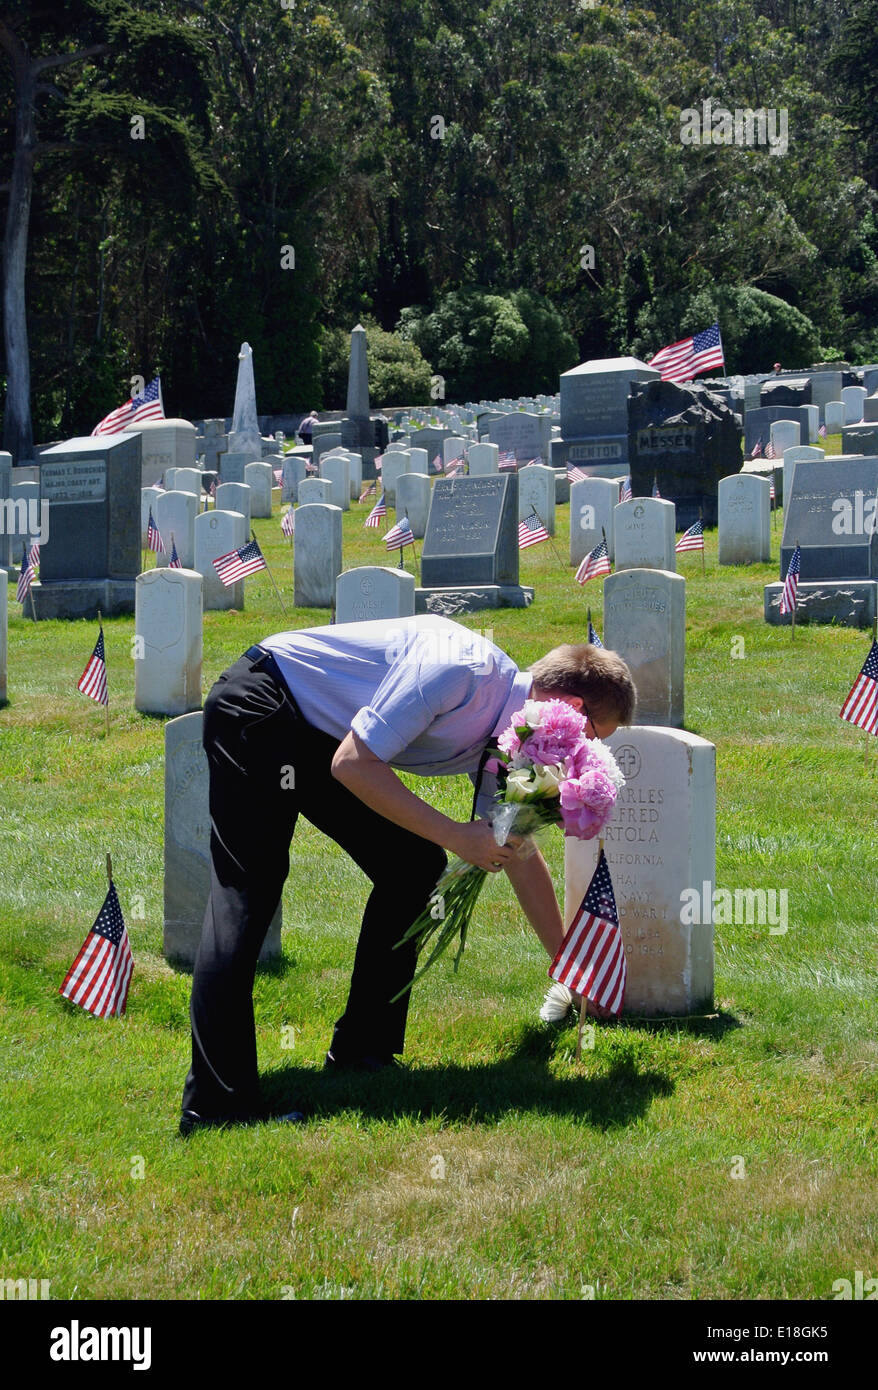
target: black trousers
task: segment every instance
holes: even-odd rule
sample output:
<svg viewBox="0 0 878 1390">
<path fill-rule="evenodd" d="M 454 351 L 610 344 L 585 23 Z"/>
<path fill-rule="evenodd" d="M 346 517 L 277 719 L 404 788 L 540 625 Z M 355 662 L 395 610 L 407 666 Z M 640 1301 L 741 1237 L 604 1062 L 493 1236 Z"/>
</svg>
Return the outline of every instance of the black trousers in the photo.
<svg viewBox="0 0 878 1390">
<path fill-rule="evenodd" d="M 339 743 L 304 720 L 279 677 L 247 655 L 221 675 L 205 700 L 203 740 L 210 772 L 211 888 L 194 969 L 191 1003 L 192 1065 L 184 1086 L 183 1107 L 207 1117 L 252 1115 L 260 1109 L 252 994 L 258 954 L 278 904 L 289 869 L 290 844 L 299 814 L 341 845 L 373 883 L 360 930 L 347 1005 L 335 1028 L 330 1050 L 339 1061 L 370 1055 L 387 1058 L 403 1049 L 409 994 L 393 1005 L 388 1001 L 411 980 L 417 964 L 413 946 L 392 949 L 424 907 L 447 861 L 444 850 L 380 816 L 331 776 L 331 762 Z"/>
</svg>

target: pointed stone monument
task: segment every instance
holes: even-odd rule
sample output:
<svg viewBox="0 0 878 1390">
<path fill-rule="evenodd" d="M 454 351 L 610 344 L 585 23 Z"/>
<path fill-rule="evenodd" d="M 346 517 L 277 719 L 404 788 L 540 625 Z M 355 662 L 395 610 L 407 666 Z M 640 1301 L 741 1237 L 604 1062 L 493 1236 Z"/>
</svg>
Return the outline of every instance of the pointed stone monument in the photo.
<svg viewBox="0 0 878 1390">
<path fill-rule="evenodd" d="M 232 428 L 229 436 L 228 454 L 247 454 L 246 462 L 259 461 L 262 457 L 262 439 L 260 434 L 256 409 L 255 384 L 252 353 L 249 343 L 243 342 L 238 357 L 239 361 Z"/>
<path fill-rule="evenodd" d="M 381 417 L 370 417 L 366 329 L 359 323 L 352 331 L 345 419 L 340 422 L 330 421 L 314 428 L 315 443 L 320 434 L 340 430 L 341 445 L 346 450 L 354 451 L 362 456 L 364 480 L 377 477 L 374 462 L 376 455 L 386 448 L 389 438 L 387 421 Z"/>
</svg>

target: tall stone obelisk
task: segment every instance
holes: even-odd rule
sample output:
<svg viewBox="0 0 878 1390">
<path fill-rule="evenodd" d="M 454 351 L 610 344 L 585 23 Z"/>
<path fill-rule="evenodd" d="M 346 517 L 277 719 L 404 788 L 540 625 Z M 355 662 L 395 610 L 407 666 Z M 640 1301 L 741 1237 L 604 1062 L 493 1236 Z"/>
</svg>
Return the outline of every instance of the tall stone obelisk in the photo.
<svg viewBox="0 0 878 1390">
<path fill-rule="evenodd" d="M 352 331 L 351 338 L 346 409 L 346 417 L 354 421 L 368 421 L 370 416 L 369 391 L 366 329 L 359 323 Z"/>
<path fill-rule="evenodd" d="M 252 350 L 246 341 L 240 349 L 233 419 L 228 446 L 229 453 L 250 455 L 248 461 L 260 461 L 262 457 L 262 442 L 257 417 Z"/>
<path fill-rule="evenodd" d="M 385 447 L 388 441 L 387 421 L 382 417 L 372 418 L 370 412 L 366 329 L 359 323 L 351 333 L 348 386 L 345 418 L 339 423 L 343 447 L 360 454 L 363 462 L 363 479 L 371 479 L 376 477 L 374 462 L 377 453 Z"/>
</svg>

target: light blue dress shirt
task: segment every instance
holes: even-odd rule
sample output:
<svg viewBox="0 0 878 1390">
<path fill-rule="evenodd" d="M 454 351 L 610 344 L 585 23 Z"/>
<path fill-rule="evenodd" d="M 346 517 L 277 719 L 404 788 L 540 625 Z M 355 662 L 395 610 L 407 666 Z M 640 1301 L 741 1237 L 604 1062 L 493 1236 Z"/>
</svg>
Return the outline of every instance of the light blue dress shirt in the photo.
<svg viewBox="0 0 878 1390">
<path fill-rule="evenodd" d="M 533 679 L 488 639 L 442 616 L 422 616 L 332 625 L 274 634 L 259 643 L 274 656 L 287 684 L 308 722 L 340 741 L 352 729 L 374 755 L 395 768 L 427 777 L 467 773 L 474 777 L 485 742 L 506 728 L 511 716 L 530 695 Z M 496 790 L 495 778 L 485 775 L 478 803 L 479 814 L 486 814 Z"/>
</svg>

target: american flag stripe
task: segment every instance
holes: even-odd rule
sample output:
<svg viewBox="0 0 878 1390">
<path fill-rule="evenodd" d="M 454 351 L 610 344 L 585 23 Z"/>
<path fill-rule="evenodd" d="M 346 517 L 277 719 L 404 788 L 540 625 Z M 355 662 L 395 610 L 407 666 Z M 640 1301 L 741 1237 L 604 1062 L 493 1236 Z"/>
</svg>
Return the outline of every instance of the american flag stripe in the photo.
<svg viewBox="0 0 878 1390">
<path fill-rule="evenodd" d="M 703 523 L 700 519 L 690 527 L 680 538 L 675 547 L 675 553 L 683 553 L 687 551 L 704 551 Z"/>
<path fill-rule="evenodd" d="M 801 563 L 801 555 L 800 546 L 797 545 L 790 560 L 782 592 L 780 604 L 780 615 L 794 611 L 796 606 L 798 581 Z"/>
<path fill-rule="evenodd" d="M 518 530 L 518 543 L 519 549 L 524 549 L 549 539 L 549 534 L 542 521 L 534 511 L 530 516 L 520 522 Z"/>
<path fill-rule="evenodd" d="M 869 732 L 878 735 L 878 641 L 872 647 L 864 665 L 840 712 L 840 717 Z"/>
<path fill-rule="evenodd" d="M 717 322 L 708 329 L 660 349 L 648 363 L 649 366 L 660 371 L 663 380 L 688 381 L 698 374 L 716 367 L 724 367 L 724 358 L 719 326 Z"/>
<path fill-rule="evenodd" d="M 620 497 L 620 501 L 624 502 L 625 501 L 632 500 L 633 496 L 632 489 L 632 481 L 630 475 L 626 479 L 622 486 Z"/>
<path fill-rule="evenodd" d="M 549 969 L 550 977 L 592 1002 L 617 1013 L 621 1010 L 627 974 L 627 965 L 613 889 L 605 856 L 601 849 L 595 872 L 580 906 Z"/>
<path fill-rule="evenodd" d="M 589 475 L 579 468 L 568 464 L 567 469 L 567 476 L 568 482 L 572 483 L 586 480 Z"/>
<path fill-rule="evenodd" d="M 112 883 L 99 914 L 58 991 L 71 1001 L 99 1017 L 125 1013 L 128 991 L 134 963 L 115 887 Z"/>
<path fill-rule="evenodd" d="M 131 397 L 121 406 L 102 419 L 91 432 L 92 436 L 120 431 L 144 420 L 165 418 L 161 399 L 160 378 L 156 377 L 144 390 L 143 394 Z"/>
<path fill-rule="evenodd" d="M 582 585 L 592 578 L 610 574 L 611 570 L 606 539 L 602 541 L 585 557 L 575 575 L 576 582 Z"/>
<path fill-rule="evenodd" d="M 253 540 L 245 545 L 214 560 L 213 563 L 218 575 L 225 586 L 229 586 L 246 577 L 267 567 L 266 562 L 257 541 Z"/>
<path fill-rule="evenodd" d="M 108 692 L 105 657 L 104 635 L 101 627 L 95 647 L 84 671 L 77 684 L 77 688 L 89 697 L 99 703 L 108 704 Z"/>
</svg>

